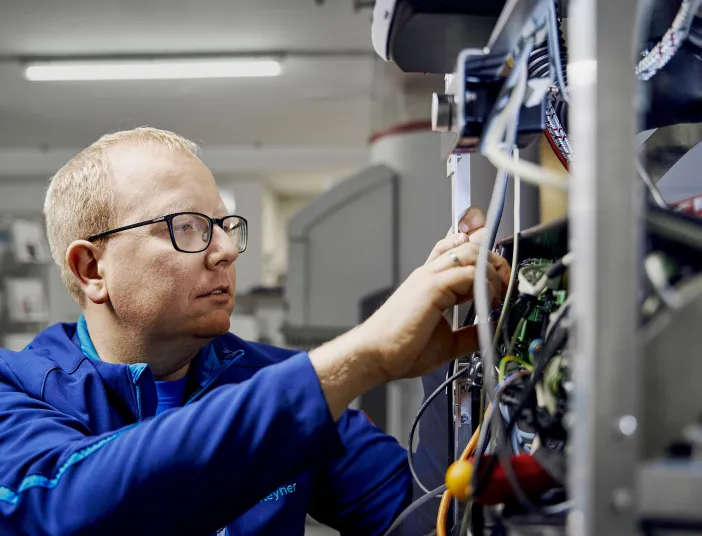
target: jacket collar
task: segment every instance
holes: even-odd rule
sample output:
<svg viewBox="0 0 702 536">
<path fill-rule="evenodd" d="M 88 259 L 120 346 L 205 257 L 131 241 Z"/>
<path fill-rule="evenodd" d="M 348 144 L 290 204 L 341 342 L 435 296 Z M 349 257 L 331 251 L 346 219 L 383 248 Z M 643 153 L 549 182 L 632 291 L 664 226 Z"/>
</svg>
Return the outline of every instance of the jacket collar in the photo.
<svg viewBox="0 0 702 536">
<path fill-rule="evenodd" d="M 225 348 L 221 341 L 215 340 L 201 349 L 191 363 L 186 391 L 186 398 L 188 402 L 192 401 L 208 390 L 222 375 L 239 357 L 243 356 L 243 350 L 235 351 Z M 128 364 L 131 380 L 136 389 L 137 405 L 140 412 L 147 416 L 155 412 L 157 401 L 153 376 L 146 363 Z M 98 364 L 98 371 L 112 364 L 102 362 L 91 339 L 84 314 L 77 321 L 74 342 L 78 345 L 85 357 Z M 227 379 L 230 383 L 238 379 L 227 373 Z"/>
<path fill-rule="evenodd" d="M 84 318 L 75 323 L 66 323 L 54 325 L 39 333 L 28 349 L 50 359 L 59 367 L 69 373 L 76 371 L 82 361 L 89 360 L 92 366 L 100 376 L 106 388 L 128 404 L 133 415 L 138 416 L 140 412 L 137 400 L 140 396 L 143 414 L 147 416 L 154 412 L 157 403 L 154 379 L 148 366 L 144 364 L 127 365 L 108 363 L 100 360 L 90 338 Z M 191 364 L 190 378 L 187 389 L 189 402 L 218 385 L 229 383 L 238 383 L 251 377 L 258 369 L 279 361 L 230 333 L 214 340 L 200 351 Z"/>
<path fill-rule="evenodd" d="M 230 359 L 219 359 L 212 342 L 201 349 L 191 363 L 190 375 L 194 380 L 194 385 L 202 387 L 210 381 L 211 377 L 218 373 L 219 368 Z M 76 331 L 74 339 L 85 356 L 91 360 L 101 362 L 100 358 L 90 336 L 84 315 L 81 314 L 76 325 Z M 136 382 L 147 366 L 146 364 L 138 363 L 139 364 L 129 365 L 133 381 Z M 226 355 L 227 358 L 231 356 Z"/>
</svg>

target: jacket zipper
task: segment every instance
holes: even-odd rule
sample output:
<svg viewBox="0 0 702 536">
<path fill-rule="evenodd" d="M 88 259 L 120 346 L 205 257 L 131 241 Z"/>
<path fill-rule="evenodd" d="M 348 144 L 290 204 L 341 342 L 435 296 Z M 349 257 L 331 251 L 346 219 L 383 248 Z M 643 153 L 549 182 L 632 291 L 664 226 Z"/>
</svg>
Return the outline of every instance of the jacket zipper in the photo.
<svg viewBox="0 0 702 536">
<path fill-rule="evenodd" d="M 244 350 L 240 350 L 235 353 L 227 363 L 213 376 L 209 379 L 207 383 L 186 402 L 183 406 L 186 406 L 193 402 L 206 392 L 209 388 L 217 379 L 224 372 L 240 357 L 244 354 Z"/>
<path fill-rule="evenodd" d="M 137 407 L 137 417 L 139 423 L 143 420 L 143 414 L 142 393 L 140 385 L 142 374 L 147 365 L 139 364 L 137 365 L 130 365 L 130 371 L 133 387 L 134 385 L 134 394 Z M 131 367 L 140 367 L 135 375 L 134 369 Z"/>
<path fill-rule="evenodd" d="M 142 410 L 141 391 L 140 387 L 138 384 L 138 379 L 135 385 L 135 396 L 137 404 L 138 414 L 138 422 L 141 422 L 143 418 Z"/>
</svg>

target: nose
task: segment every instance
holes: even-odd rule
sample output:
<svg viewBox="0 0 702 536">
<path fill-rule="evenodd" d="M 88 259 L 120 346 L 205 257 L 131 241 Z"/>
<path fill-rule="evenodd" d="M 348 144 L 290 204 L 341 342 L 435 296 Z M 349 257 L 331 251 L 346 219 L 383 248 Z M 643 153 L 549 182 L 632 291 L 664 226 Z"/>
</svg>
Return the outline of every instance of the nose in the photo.
<svg viewBox="0 0 702 536">
<path fill-rule="evenodd" d="M 208 269 L 226 268 L 236 261 L 239 255 L 239 251 L 235 242 L 221 227 L 214 225 L 212 239 L 210 245 L 207 250 L 206 263 Z"/>
</svg>

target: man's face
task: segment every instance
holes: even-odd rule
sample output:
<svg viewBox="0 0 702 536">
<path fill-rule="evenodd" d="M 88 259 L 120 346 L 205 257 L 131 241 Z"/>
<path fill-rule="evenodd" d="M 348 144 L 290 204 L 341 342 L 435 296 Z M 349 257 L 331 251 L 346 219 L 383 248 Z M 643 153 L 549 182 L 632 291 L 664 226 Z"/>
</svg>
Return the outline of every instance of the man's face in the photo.
<svg viewBox="0 0 702 536">
<path fill-rule="evenodd" d="M 234 263 L 238 256 L 236 245 L 222 229 L 215 226 L 210 246 L 201 253 L 182 253 L 173 248 L 166 221 L 125 231 L 110 237 L 105 248 L 105 278 L 110 303 L 119 321 L 146 332 L 155 339 L 186 337 L 213 338 L 227 332 L 234 306 L 236 274 Z M 190 155 L 158 148 L 119 146 L 109 152 L 110 177 L 116 196 L 117 227 L 183 211 L 199 212 L 211 217 L 224 217 L 227 212 L 218 192 L 213 175 L 201 161 Z M 217 288 L 225 291 L 213 293 Z"/>
</svg>

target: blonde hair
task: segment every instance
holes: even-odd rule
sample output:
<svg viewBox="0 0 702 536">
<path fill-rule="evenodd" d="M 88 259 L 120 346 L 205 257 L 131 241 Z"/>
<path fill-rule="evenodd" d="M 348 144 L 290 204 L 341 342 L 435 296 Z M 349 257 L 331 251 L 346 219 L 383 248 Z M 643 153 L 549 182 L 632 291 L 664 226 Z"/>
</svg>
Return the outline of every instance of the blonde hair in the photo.
<svg viewBox="0 0 702 536">
<path fill-rule="evenodd" d="M 116 201 L 109 183 L 108 156 L 109 149 L 120 144 L 129 144 L 133 146 L 148 145 L 186 153 L 198 157 L 199 147 L 193 142 L 175 133 L 148 127 L 141 127 L 136 129 L 107 134 L 82 151 L 61 168 L 51 179 L 44 203 L 44 213 L 49 243 L 54 260 L 59 267 L 64 284 L 77 302 L 81 305 L 84 297 L 78 281 L 67 264 L 66 257 L 68 248 L 73 241 L 86 238 L 114 227 Z"/>
</svg>

